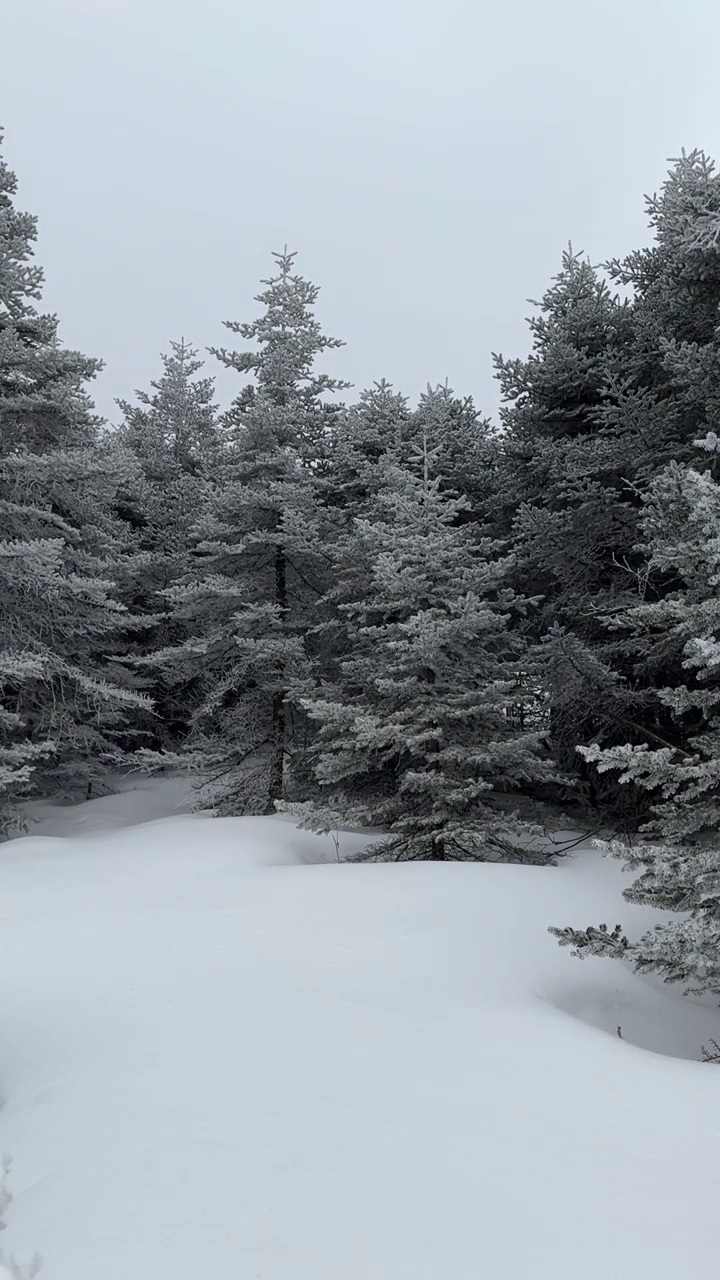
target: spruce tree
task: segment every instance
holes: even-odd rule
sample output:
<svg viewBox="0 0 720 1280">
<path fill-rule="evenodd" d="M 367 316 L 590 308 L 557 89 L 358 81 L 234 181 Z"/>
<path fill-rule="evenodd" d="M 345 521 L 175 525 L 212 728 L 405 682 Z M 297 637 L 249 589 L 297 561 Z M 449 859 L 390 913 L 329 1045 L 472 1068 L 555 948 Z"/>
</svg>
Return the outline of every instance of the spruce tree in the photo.
<svg viewBox="0 0 720 1280">
<path fill-rule="evenodd" d="M 370 509 L 336 547 L 338 581 L 330 596 L 346 628 L 345 650 L 333 678 L 301 692 L 302 704 L 319 727 L 312 753 L 323 800 L 312 799 L 302 810 L 307 824 L 321 830 L 356 825 L 382 828 L 387 834 L 371 851 L 383 859 L 482 859 L 495 856 L 532 857 L 517 838 L 525 829 L 506 802 L 528 782 L 549 776 L 541 738 L 533 726 L 534 696 L 522 691 L 520 675 L 531 660 L 513 623 L 525 606 L 505 584 L 508 566 L 496 547 L 473 539 L 471 527 L 458 521 L 467 503 L 443 491 L 439 477 L 430 474 L 442 449 L 432 449 L 425 437 L 405 466 L 390 454 L 378 463 L 383 478 Z"/>
<path fill-rule="evenodd" d="M 99 426 L 85 389 L 100 364 L 59 344 L 56 317 L 38 313 L 34 304 L 41 292 L 42 272 L 32 261 L 36 219 L 14 209 L 15 178 L 0 157 L 0 599 L 0 726 L 4 734 L 0 760 L 0 789 L 6 803 L 33 789 L 77 792 L 122 757 L 121 739 L 142 701 L 116 657 L 128 620 L 122 605 L 114 598 L 110 574 L 122 552 L 122 539 L 112 516 L 112 501 L 121 478 L 117 467 L 97 447 Z"/>
<path fill-rule="evenodd" d="M 652 667 L 682 669 L 684 679 L 657 691 L 657 700 L 683 728 L 683 746 L 659 741 L 604 749 L 594 746 L 581 751 L 600 770 L 620 771 L 620 783 L 633 782 L 656 796 L 652 820 L 637 844 L 615 840 L 605 847 L 641 875 L 624 893 L 626 900 L 681 914 L 683 918 L 656 926 L 636 941 L 629 941 L 619 925 L 614 928 L 552 929 L 563 945 L 573 945 L 576 953 L 626 957 L 639 971 L 657 971 L 668 981 L 683 981 L 695 992 L 710 991 L 720 996 L 720 673 L 720 487 L 708 469 L 682 468 L 673 463 L 655 480 L 645 506 L 643 528 L 648 544 L 648 570 L 666 575 L 670 585 L 663 599 L 643 602 L 612 620 L 612 625 L 631 631 L 642 643 Z M 718 437 L 713 433 L 699 443 L 720 461 Z"/>
<path fill-rule="evenodd" d="M 636 635 L 613 627 L 611 621 L 632 606 L 641 585 L 651 599 L 662 600 L 667 584 L 654 567 L 646 580 L 639 530 L 643 499 L 659 472 L 673 460 L 683 465 L 693 457 L 693 440 L 716 421 L 717 313 L 720 300 L 720 255 L 716 231 L 720 217 L 720 184 L 712 166 L 700 152 L 676 161 L 659 195 L 647 202 L 655 239 L 651 247 L 607 265 L 610 281 L 631 293 L 625 302 L 613 296 L 597 272 L 575 255 L 566 255 L 561 273 L 531 324 L 535 349 L 527 361 L 498 361 L 498 373 L 506 400 L 501 493 L 505 495 L 504 529 L 513 528 L 518 564 L 517 589 L 542 592 L 542 603 L 535 617 L 535 635 L 545 635 L 552 743 L 556 758 L 566 771 L 575 772 L 594 803 L 622 809 L 627 819 L 643 815 L 647 802 L 640 787 L 619 788 L 615 779 L 588 769 L 575 750 L 576 743 L 606 747 L 628 743 L 639 746 L 657 736 L 682 747 L 686 723 L 673 719 L 655 696 L 658 682 L 673 684 L 677 672 L 650 667 Z"/>
<path fill-rule="evenodd" d="M 464 497 L 465 505 L 457 515 L 458 520 L 475 524 L 481 532 L 491 535 L 501 532 L 497 517 L 499 473 L 499 436 L 488 419 L 482 419 L 471 398 L 459 398 L 446 383 L 435 387 L 429 385 L 421 396 L 406 433 L 407 439 L 418 444 L 425 438 L 432 439 L 437 458 L 437 470 L 443 490 L 451 495 Z M 410 457 L 406 448 L 404 456 Z"/>
<path fill-rule="evenodd" d="M 219 443 L 214 379 L 196 376 L 204 366 L 193 346 L 182 340 L 170 342 L 171 352 L 161 356 L 163 371 L 159 380 L 151 382 L 151 392 L 136 391 L 137 404 L 122 400 L 117 401 L 123 414 L 119 430 L 124 443 L 139 459 L 148 478 L 166 487 L 164 497 L 168 499 L 173 481 L 181 476 L 209 474 L 218 459 Z"/>
<path fill-rule="evenodd" d="M 162 356 L 163 372 L 148 392 L 136 391 L 136 403 L 119 400 L 122 417 L 113 442 L 131 454 L 139 464 L 135 475 L 119 496 L 119 511 L 134 533 L 135 555 L 129 560 L 123 580 L 123 599 L 130 609 L 148 620 L 128 651 L 153 703 L 153 713 L 148 722 L 148 731 L 157 747 L 172 749 L 180 745 L 188 731 L 190 718 L 199 696 L 199 681 L 157 665 L 154 654 L 184 640 L 186 633 L 161 594 L 191 572 L 193 532 L 207 504 L 221 459 L 221 440 L 214 397 L 214 379 L 197 376 L 204 367 L 195 350 L 183 340 L 171 343 L 171 353 Z"/>
<path fill-rule="evenodd" d="M 489 532 L 496 522 L 495 510 L 499 452 L 498 438 L 489 421 L 481 418 L 470 399 L 459 399 L 447 384 L 427 388 L 412 412 L 405 397 L 395 392 L 388 382 L 382 380 L 360 395 L 359 401 L 335 421 L 325 469 L 324 502 L 331 508 L 336 507 L 347 524 L 365 511 L 383 482 L 382 463 L 390 456 L 398 462 L 408 462 L 425 437 L 432 438 L 443 491 L 467 499 L 457 519 L 476 522 Z"/>
<path fill-rule="evenodd" d="M 410 463 L 426 440 L 431 437 L 441 493 L 462 499 L 453 519 L 474 524 L 477 532 L 492 533 L 494 522 L 497 443 L 489 424 L 481 420 L 470 400 L 459 400 L 447 385 L 427 388 L 415 410 L 410 410 L 406 399 L 383 380 L 361 394 L 359 402 L 335 420 L 325 471 L 319 476 L 318 491 L 322 502 L 321 534 L 328 546 L 351 546 L 355 518 L 372 515 L 379 494 L 387 485 L 387 462 L 401 467 Z M 333 679 L 334 665 L 351 643 L 347 618 L 336 608 L 357 566 L 346 556 L 334 565 L 337 581 L 322 600 L 318 624 L 310 637 L 318 655 L 318 676 Z"/>
<path fill-rule="evenodd" d="M 314 368 L 316 357 L 341 343 L 324 335 L 313 311 L 319 290 L 293 270 L 293 253 L 274 254 L 278 269 L 257 299 L 264 307 L 260 318 L 249 324 L 230 322 L 227 327 L 257 348 L 215 353 L 226 366 L 252 376 L 224 420 L 225 456 L 195 539 L 193 571 L 166 593 L 176 619 L 187 631 L 187 640 L 157 655 L 164 667 L 200 679 L 204 695 L 193 720 L 195 760 L 219 813 L 272 812 L 285 791 L 290 765 L 302 756 L 303 715 L 288 699 L 288 691 L 309 662 L 305 639 L 326 581 L 328 558 L 318 534 L 316 488 L 337 410 L 324 398 L 345 385 Z"/>
<path fill-rule="evenodd" d="M 335 528 L 349 528 L 354 518 L 363 513 L 378 488 L 378 463 L 390 453 L 395 455 L 409 435 L 411 416 L 406 397 L 395 391 L 390 383 L 383 379 L 361 392 L 357 403 L 335 417 L 329 437 L 322 467 L 320 471 L 318 492 L 330 517 L 336 512 Z"/>
<path fill-rule="evenodd" d="M 633 686 L 626 684 L 618 647 L 600 620 L 601 607 L 624 589 L 628 576 L 623 562 L 636 540 L 632 495 L 625 482 L 625 460 L 600 425 L 611 353 L 627 341 L 628 309 L 616 301 L 596 272 L 579 255 L 567 251 L 561 270 L 530 323 L 534 350 L 526 361 L 495 358 L 505 406 L 498 501 L 501 527 L 513 536 L 516 559 L 515 588 L 541 597 L 533 618 L 535 638 L 546 640 L 546 682 L 550 695 L 550 731 L 556 761 L 566 771 L 577 774 L 582 768 L 574 746 L 597 735 L 606 739 L 633 703 Z"/>
</svg>

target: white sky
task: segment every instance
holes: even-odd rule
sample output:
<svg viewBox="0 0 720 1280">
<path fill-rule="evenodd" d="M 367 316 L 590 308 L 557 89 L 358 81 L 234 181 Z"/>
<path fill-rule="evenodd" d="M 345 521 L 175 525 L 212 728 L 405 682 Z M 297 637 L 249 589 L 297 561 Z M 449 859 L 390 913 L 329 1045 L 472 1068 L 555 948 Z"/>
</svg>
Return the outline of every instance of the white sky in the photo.
<svg viewBox="0 0 720 1280">
<path fill-rule="evenodd" d="M 259 278 L 268 273 L 270 252 L 286 243 L 299 251 L 298 268 L 323 287 L 318 311 L 327 331 L 348 342 L 331 363 L 359 389 L 384 375 L 413 398 L 427 381 L 445 380 L 489 411 L 498 403 L 490 352 L 525 353 L 527 300 L 543 292 L 569 239 L 597 262 L 648 241 L 642 194 L 659 186 L 669 157 L 698 145 L 720 158 L 720 81 L 715 67 L 720 38 L 719 0 L 321 0 L 21 0 L 3 7 L 0 118 L 6 129 L 5 153 L 20 178 L 19 204 L 40 216 L 39 260 L 47 271 L 46 305 L 60 314 L 63 340 L 107 361 L 95 396 L 103 413 L 114 416 L 114 400 L 158 374 L 158 352 L 182 334 L 201 347 L 226 340 L 222 319 L 252 319 Z M 224 373 L 219 383 L 223 402 L 237 390 L 236 375 Z"/>
</svg>

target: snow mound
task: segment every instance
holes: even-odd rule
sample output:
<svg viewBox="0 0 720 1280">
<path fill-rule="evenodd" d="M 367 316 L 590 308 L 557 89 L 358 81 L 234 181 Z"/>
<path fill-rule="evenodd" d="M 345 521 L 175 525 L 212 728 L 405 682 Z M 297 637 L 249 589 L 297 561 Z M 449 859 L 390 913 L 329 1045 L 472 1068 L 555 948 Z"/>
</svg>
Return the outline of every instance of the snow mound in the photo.
<svg viewBox="0 0 720 1280">
<path fill-rule="evenodd" d="M 715 1159 L 720 1133 L 717 1070 L 692 1060 L 703 1041 L 720 1037 L 720 1015 L 601 960 L 575 961 L 546 934 L 548 924 L 619 918 L 643 928 L 645 913 L 621 904 L 619 867 L 584 849 L 554 868 L 416 864 L 337 864 L 333 845 L 282 820 L 164 816 L 161 797 L 145 798 L 154 820 L 138 826 L 136 793 L 110 805 L 108 831 L 98 831 L 96 802 L 62 814 L 62 825 L 1 848 L 0 1085 L 7 1098 L 0 1149 L 13 1153 L 13 1206 L 2 1241 L 6 1257 L 42 1256 L 47 1280 L 225 1280 L 578 1280 L 715 1280 L 720 1246 Z M 343 852 L 362 847 L 362 837 L 351 836 Z"/>
<path fill-rule="evenodd" d="M 188 814 L 193 805 L 194 792 L 191 780 L 181 774 L 150 778 L 136 773 L 130 773 L 114 779 L 112 794 L 100 796 L 81 804 L 51 800 L 30 801 L 24 805 L 24 812 L 31 834 L 62 838 L 69 837 L 74 839 L 143 824 L 173 814 Z"/>
<path fill-rule="evenodd" d="M 699 1047 L 708 1037 L 708 1028 L 718 1027 L 718 1012 L 709 1001 L 679 1000 L 676 993 L 669 997 L 665 992 L 655 990 L 649 981 L 639 985 L 622 974 L 620 982 L 613 985 L 606 983 L 573 984 L 556 995 L 553 1002 L 558 1008 L 587 1024 L 649 1051 L 671 1057 L 698 1061 Z"/>
</svg>

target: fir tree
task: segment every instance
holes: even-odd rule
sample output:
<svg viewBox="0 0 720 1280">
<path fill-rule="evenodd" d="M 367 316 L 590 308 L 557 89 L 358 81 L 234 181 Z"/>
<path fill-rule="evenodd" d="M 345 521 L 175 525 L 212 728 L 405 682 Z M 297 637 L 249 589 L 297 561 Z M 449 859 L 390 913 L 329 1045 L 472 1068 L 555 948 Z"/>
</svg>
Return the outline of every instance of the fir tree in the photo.
<svg viewBox="0 0 720 1280">
<path fill-rule="evenodd" d="M 436 387 L 428 386 L 411 418 L 405 437 L 411 442 L 419 443 L 426 438 L 432 439 L 437 458 L 437 469 L 443 491 L 465 498 L 465 506 L 456 514 L 459 521 L 476 523 L 480 531 L 490 535 L 500 531 L 497 518 L 499 474 L 499 436 L 487 419 L 481 418 L 471 398 L 460 399 L 446 383 Z M 403 455 L 406 459 L 410 456 L 406 448 Z"/>
<path fill-rule="evenodd" d="M 120 495 L 119 511 L 134 532 L 135 555 L 128 562 L 123 581 L 123 598 L 131 610 L 144 615 L 149 621 L 130 649 L 137 670 L 145 672 L 144 687 L 153 700 L 154 713 L 147 724 L 157 746 L 173 749 L 184 739 L 199 695 L 199 682 L 178 671 L 176 679 L 167 667 L 158 667 L 153 654 L 183 641 L 186 631 L 172 614 L 162 593 L 180 581 L 191 571 L 193 532 L 207 504 L 221 459 L 221 441 L 214 398 L 214 379 L 197 376 L 204 366 L 194 349 L 183 340 L 171 343 L 170 354 L 162 356 L 163 372 L 149 392 L 136 391 L 137 403 L 118 401 L 123 417 L 113 441 L 133 455 L 139 465 L 133 480 Z"/>
<path fill-rule="evenodd" d="M 720 184 L 712 166 L 700 152 L 676 161 L 659 195 L 647 202 L 656 243 L 607 266 L 611 281 L 632 292 L 625 303 L 612 296 L 599 274 L 571 253 L 565 256 L 562 271 L 531 325 L 535 348 L 528 361 L 497 361 L 506 401 L 501 492 L 506 500 L 503 528 L 513 526 L 519 573 L 515 586 L 543 593 L 534 634 L 546 636 L 547 682 L 551 695 L 551 735 L 556 758 L 567 771 L 577 771 L 595 804 L 620 807 L 630 819 L 647 806 L 641 787 L 619 788 L 614 778 L 588 770 L 575 751 L 576 744 L 641 745 L 651 733 L 682 748 L 686 722 L 674 720 L 655 696 L 658 682 L 672 684 L 678 672 L 647 665 L 642 644 L 634 633 L 613 628 L 611 621 L 632 606 L 640 583 L 650 599 L 661 600 L 667 588 L 663 573 L 653 566 L 648 577 L 638 542 L 643 497 L 660 471 L 673 460 L 683 465 L 693 457 L 693 439 L 713 426 L 717 405 L 717 312 L 720 305 L 720 250 L 714 230 L 720 218 Z"/>
<path fill-rule="evenodd" d="M 411 417 L 407 399 L 393 389 L 392 385 L 383 379 L 361 392 L 358 403 L 335 417 L 329 438 L 318 490 L 329 513 L 337 512 L 336 528 L 350 527 L 354 518 L 363 512 L 378 489 L 378 463 L 389 454 L 397 455 L 409 433 Z"/>
<path fill-rule="evenodd" d="M 664 384 L 662 372 L 668 342 L 697 344 L 700 348 L 717 341 L 717 307 L 720 291 L 720 177 L 713 162 L 700 150 L 693 150 L 674 161 L 660 192 L 646 199 L 648 219 L 655 237 L 652 245 L 608 264 L 611 279 L 632 291 L 635 300 L 634 315 L 636 369 L 645 384 L 652 382 L 661 390 Z M 693 439 L 680 422 L 676 423 L 677 439 L 688 443 Z"/>
<path fill-rule="evenodd" d="M 99 428 L 84 386 L 97 371 L 98 363 L 59 345 L 56 317 L 39 314 L 34 305 L 40 294 L 43 272 L 32 263 L 35 219 L 13 208 L 16 179 L 0 158 L 0 599 L 0 721 L 4 740 L 0 756 L 0 790 L 8 800 L 33 788 L 74 789 L 87 786 L 108 763 L 117 763 L 121 753 L 119 739 L 142 700 L 115 658 L 127 620 L 122 605 L 113 598 L 110 573 L 121 553 L 121 538 L 111 516 L 112 499 L 119 482 L 118 469 L 96 449 Z"/>
<path fill-rule="evenodd" d="M 316 484 L 337 411 L 323 398 L 345 385 L 313 368 L 316 357 L 341 343 L 324 335 L 313 311 L 319 290 L 293 271 L 293 254 L 275 254 L 278 270 L 257 300 L 264 306 L 262 316 L 251 324 L 230 323 L 227 328 L 257 345 L 255 350 L 215 352 L 225 365 L 255 378 L 240 394 L 225 421 L 226 456 L 197 533 L 194 571 L 167 593 L 177 620 L 189 631 L 185 643 L 161 652 L 158 660 L 167 667 L 200 677 L 205 695 L 194 719 L 195 755 L 219 812 L 272 812 L 285 790 L 288 762 L 299 745 L 304 719 L 288 700 L 288 690 L 308 665 L 305 637 L 325 583 L 328 556 L 317 535 Z"/>
<path fill-rule="evenodd" d="M 124 442 L 141 461 L 145 475 L 167 487 L 164 496 L 167 501 L 172 482 L 180 476 L 207 474 L 217 462 L 219 444 L 214 380 L 210 377 L 196 378 L 203 366 L 194 348 L 183 339 L 179 342 L 171 341 L 171 352 L 162 356 L 163 375 L 151 384 L 151 392 L 136 391 L 137 405 L 121 399 L 118 403 L 123 415 L 120 430 Z"/>
<path fill-rule="evenodd" d="M 496 359 L 505 406 L 498 500 L 501 528 L 512 533 L 517 562 L 516 589 L 541 596 L 540 605 L 533 617 L 535 638 L 546 639 L 546 682 L 550 695 L 550 732 L 555 758 L 564 770 L 576 774 L 582 766 L 575 751 L 576 742 L 610 736 L 633 702 L 633 688 L 625 682 L 620 653 L 600 619 L 601 611 L 629 581 L 623 561 L 636 540 L 632 495 L 626 484 L 624 460 L 614 441 L 603 433 L 601 423 L 611 352 L 627 341 L 628 310 L 616 302 L 595 271 L 580 256 L 566 252 L 561 271 L 542 301 L 538 314 L 530 322 L 534 350 L 527 361 Z"/>
<path fill-rule="evenodd" d="M 322 501 L 321 534 L 328 546 L 351 547 L 354 523 L 358 516 L 372 516 L 379 495 L 387 486 L 387 463 L 402 467 L 408 465 L 428 438 L 432 438 L 441 493 L 462 499 L 453 518 L 460 523 L 472 522 L 484 533 L 492 530 L 495 466 L 498 451 L 489 424 L 480 420 L 470 400 L 460 401 L 448 386 L 428 387 L 412 413 L 404 397 L 394 392 L 390 384 L 383 380 L 361 394 L 359 402 L 335 421 L 326 469 L 319 478 L 318 490 Z M 331 588 L 321 603 L 319 621 L 310 638 L 318 657 L 317 667 L 320 678 L 334 679 L 338 659 L 349 651 L 352 641 L 348 618 L 336 608 L 359 567 L 352 553 L 336 560 L 337 589 Z"/>
<path fill-rule="evenodd" d="M 325 492 L 327 505 L 338 508 L 347 525 L 371 503 L 384 482 L 382 464 L 389 456 L 399 463 L 408 462 L 424 438 L 433 439 L 443 491 L 467 499 L 457 519 L 471 520 L 489 528 L 495 518 L 498 452 L 498 438 L 489 421 L 481 419 L 471 399 L 459 400 L 448 385 L 426 388 L 416 409 L 411 412 L 405 397 L 395 392 L 389 383 L 383 380 L 361 393 L 359 401 L 336 420 L 327 457 Z"/>
<path fill-rule="evenodd" d="M 319 729 L 313 749 L 316 776 L 325 798 L 304 808 L 306 822 L 317 829 L 357 825 L 383 828 L 388 834 L 372 851 L 381 858 L 457 859 L 528 855 L 513 838 L 524 828 L 502 800 L 549 772 L 538 733 L 523 718 L 531 718 L 531 698 L 520 689 L 518 677 L 529 661 L 517 631 L 509 625 L 524 605 L 505 585 L 507 566 L 494 547 L 473 542 L 469 526 L 458 526 L 465 500 L 448 496 L 430 470 L 441 451 L 429 449 L 426 438 L 405 467 L 389 454 L 380 465 L 383 482 L 372 505 L 337 550 L 339 581 L 331 596 L 347 629 L 346 650 L 334 677 L 314 692 L 306 687 L 301 701 Z"/>
<path fill-rule="evenodd" d="M 552 929 L 563 945 L 573 945 L 577 954 L 625 956 L 638 970 L 660 972 L 667 981 L 685 981 L 694 992 L 710 991 L 720 996 L 720 667 L 720 487 L 708 471 L 671 465 L 654 483 L 646 504 L 643 526 L 649 545 L 649 569 L 669 575 L 673 585 L 662 600 L 638 604 L 612 623 L 638 635 L 655 665 L 665 668 L 668 656 L 680 655 L 685 680 L 656 693 L 661 704 L 685 727 L 683 747 L 653 741 L 603 750 L 595 746 L 581 750 L 601 770 L 620 770 L 620 782 L 633 782 L 657 795 L 653 821 L 645 826 L 646 839 L 633 845 L 617 840 L 605 847 L 641 875 L 625 892 L 626 900 L 684 914 L 682 919 L 659 925 L 632 943 L 618 926 L 611 932 L 604 926 L 586 930 Z M 720 458 L 717 436 L 712 433 L 700 444 Z"/>
</svg>

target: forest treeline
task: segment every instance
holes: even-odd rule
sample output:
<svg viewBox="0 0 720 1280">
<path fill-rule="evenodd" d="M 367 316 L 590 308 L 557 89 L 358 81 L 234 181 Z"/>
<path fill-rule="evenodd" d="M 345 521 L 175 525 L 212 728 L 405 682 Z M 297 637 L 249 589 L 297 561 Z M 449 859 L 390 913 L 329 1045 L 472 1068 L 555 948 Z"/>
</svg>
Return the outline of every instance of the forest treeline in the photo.
<svg viewBox="0 0 720 1280">
<path fill-rule="evenodd" d="M 19 802 L 31 795 L 86 796 L 124 768 L 186 767 L 202 782 L 199 803 L 221 814 L 264 814 L 285 806 L 318 830 L 360 825 L 379 830 L 370 856 L 385 859 L 538 859 L 532 825 L 561 804 L 617 836 L 610 846 L 640 871 L 627 897 L 682 914 L 632 943 L 618 929 L 560 930 L 562 942 L 621 956 L 702 990 L 720 990 L 720 854 L 718 846 L 720 655 L 720 179 L 702 152 L 675 161 L 659 194 L 648 201 L 651 244 L 598 269 L 569 250 L 529 322 L 529 356 L 495 356 L 503 406 L 496 424 L 449 386 L 430 387 L 415 405 L 383 379 L 358 395 L 324 371 L 324 354 L 340 342 L 325 335 L 315 313 L 318 289 L 299 274 L 293 253 L 279 252 L 255 302 L 255 319 L 228 322 L 228 346 L 202 359 L 186 341 L 170 341 L 155 382 L 121 402 L 112 428 L 98 419 L 89 393 L 100 363 L 61 345 L 57 319 L 41 310 L 42 271 L 34 263 L 35 218 L 16 208 L 16 179 L 0 159 L 0 807 L 5 835 L 14 832 Z M 238 372 L 237 396 L 220 409 L 211 371 L 217 361 Z"/>
</svg>

